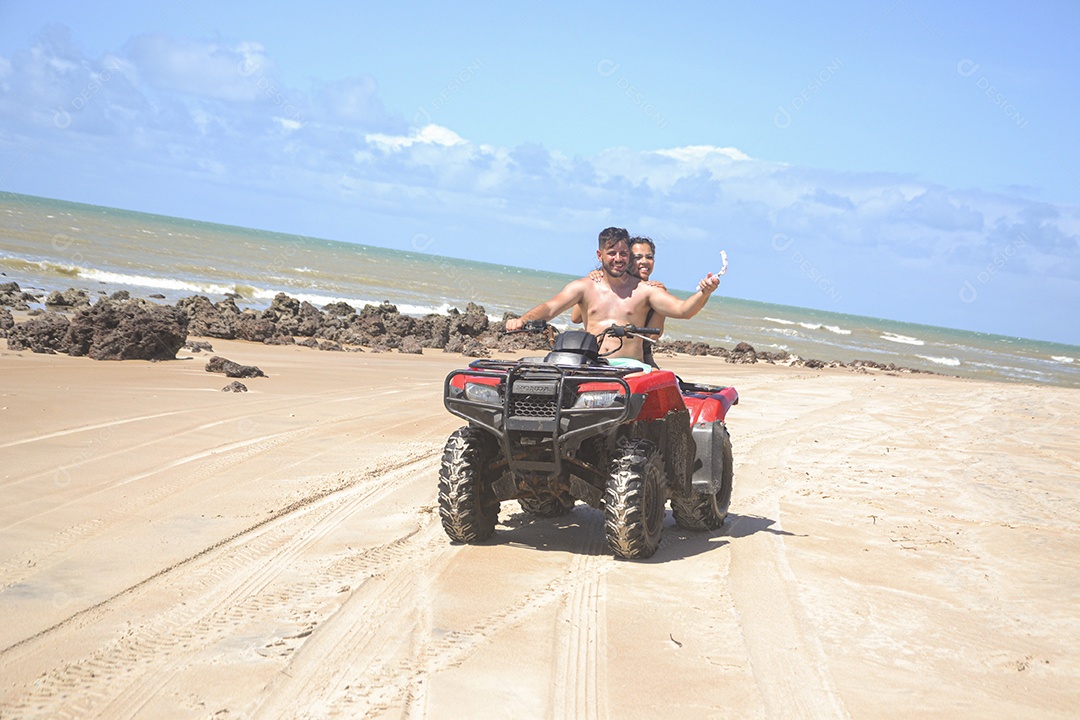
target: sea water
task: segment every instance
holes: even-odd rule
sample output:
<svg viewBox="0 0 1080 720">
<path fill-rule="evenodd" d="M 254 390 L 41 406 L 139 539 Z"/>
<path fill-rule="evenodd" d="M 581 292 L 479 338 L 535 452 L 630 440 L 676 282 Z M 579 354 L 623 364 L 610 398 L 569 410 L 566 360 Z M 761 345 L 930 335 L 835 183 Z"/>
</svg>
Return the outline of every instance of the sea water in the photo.
<svg viewBox="0 0 1080 720">
<path fill-rule="evenodd" d="M 493 319 L 501 319 L 505 311 L 520 314 L 553 295 L 574 276 L 337 241 L 242 228 L 0 192 L 0 265 L 1 281 L 17 281 L 24 290 L 47 291 L 76 287 L 98 295 L 123 289 L 141 296 L 161 295 L 167 303 L 198 293 L 216 301 L 232 293 L 240 306 L 265 307 L 279 291 L 318 306 L 341 300 L 356 307 L 390 301 L 403 313 L 419 315 L 480 304 Z M 690 321 L 668 320 L 665 337 L 728 347 L 746 341 L 759 350 L 790 352 L 808 358 L 849 363 L 859 359 L 967 377 L 1080 387 L 1080 347 L 722 297 L 723 286 L 701 313 Z M 582 275 L 591 268 L 594 258 L 583 251 Z M 555 322 L 568 325 L 568 315 Z M 684 298 L 690 293 L 672 289 Z"/>
</svg>

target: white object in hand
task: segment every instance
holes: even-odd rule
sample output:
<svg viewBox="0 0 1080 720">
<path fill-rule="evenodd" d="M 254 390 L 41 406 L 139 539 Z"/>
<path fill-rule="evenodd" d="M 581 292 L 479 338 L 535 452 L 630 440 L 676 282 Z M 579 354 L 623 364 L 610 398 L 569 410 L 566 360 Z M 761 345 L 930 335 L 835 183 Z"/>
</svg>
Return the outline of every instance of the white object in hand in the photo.
<svg viewBox="0 0 1080 720">
<path fill-rule="evenodd" d="M 720 270 L 716 273 L 718 276 L 722 276 L 726 274 L 728 267 L 728 258 L 727 254 L 725 250 L 721 250 L 720 253 L 722 262 L 722 266 Z"/>
</svg>

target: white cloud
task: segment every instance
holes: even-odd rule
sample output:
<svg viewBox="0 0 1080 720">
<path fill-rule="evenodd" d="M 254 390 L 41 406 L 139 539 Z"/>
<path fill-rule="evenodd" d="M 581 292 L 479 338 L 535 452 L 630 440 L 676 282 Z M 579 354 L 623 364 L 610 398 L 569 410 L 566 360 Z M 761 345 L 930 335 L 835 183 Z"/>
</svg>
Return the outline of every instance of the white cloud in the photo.
<svg viewBox="0 0 1080 720">
<path fill-rule="evenodd" d="M 657 154 L 674 158 L 683 162 L 705 164 L 718 158 L 725 158 L 729 160 L 744 161 L 752 159 L 748 155 L 733 147 L 719 147 L 704 145 L 690 146 L 656 151 Z"/>
<path fill-rule="evenodd" d="M 172 37 L 164 34 L 149 34 L 136 39 L 130 47 L 130 60 L 138 68 L 139 76 L 144 82 L 160 89 L 185 93 L 194 96 L 249 103 L 258 99 L 266 92 L 259 84 L 273 83 L 274 69 L 260 44 L 251 42 L 242 42 L 232 46 L 218 43 Z"/>
<path fill-rule="evenodd" d="M 416 144 L 450 147 L 465 144 L 466 141 L 450 129 L 433 124 L 429 124 L 407 136 L 394 136 L 383 134 L 365 134 L 365 141 L 386 152 L 396 152 Z"/>
</svg>

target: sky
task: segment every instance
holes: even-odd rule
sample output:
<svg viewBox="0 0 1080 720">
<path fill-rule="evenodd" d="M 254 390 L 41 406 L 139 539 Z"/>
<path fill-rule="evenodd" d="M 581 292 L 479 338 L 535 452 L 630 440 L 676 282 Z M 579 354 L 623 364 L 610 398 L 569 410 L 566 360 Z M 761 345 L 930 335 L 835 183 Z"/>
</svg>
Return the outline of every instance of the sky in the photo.
<svg viewBox="0 0 1080 720">
<path fill-rule="evenodd" d="M 614 224 L 657 241 L 657 277 L 673 288 L 692 289 L 726 249 L 732 263 L 719 292 L 738 298 L 1080 345 L 1080 145 L 1077 140 L 1080 2 L 1043 0 L 936 3 L 929 0 L 843 0 L 820 7 L 791 2 L 660 4 L 629 2 L 313 2 L 302 4 L 160 0 L 94 2 L 0 0 L 0 190 L 399 249 L 581 275 L 594 266 L 597 233 Z"/>
</svg>

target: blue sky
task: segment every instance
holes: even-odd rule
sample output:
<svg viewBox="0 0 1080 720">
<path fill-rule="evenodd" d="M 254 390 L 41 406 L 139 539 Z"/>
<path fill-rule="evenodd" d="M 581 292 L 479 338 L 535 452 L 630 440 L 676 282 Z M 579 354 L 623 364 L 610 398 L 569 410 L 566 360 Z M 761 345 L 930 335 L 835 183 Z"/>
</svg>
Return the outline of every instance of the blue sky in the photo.
<svg viewBox="0 0 1080 720">
<path fill-rule="evenodd" d="M 188 0 L 94 3 L 0 1 L 0 190 L 569 273 L 583 273 L 593 265 L 596 233 L 615 224 L 658 240 L 658 278 L 677 288 L 692 288 L 726 248 L 732 264 L 721 291 L 739 298 L 1080 344 L 1080 174 L 1080 145 L 1077 140 L 1080 3 L 868 0 L 812 7 L 794 3 L 715 3 L 663 8 L 654 3 L 471 3 L 467 7 L 430 3 L 311 3 L 279 9 L 265 3 Z"/>
</svg>

